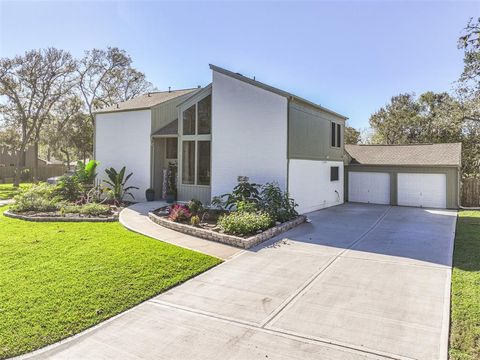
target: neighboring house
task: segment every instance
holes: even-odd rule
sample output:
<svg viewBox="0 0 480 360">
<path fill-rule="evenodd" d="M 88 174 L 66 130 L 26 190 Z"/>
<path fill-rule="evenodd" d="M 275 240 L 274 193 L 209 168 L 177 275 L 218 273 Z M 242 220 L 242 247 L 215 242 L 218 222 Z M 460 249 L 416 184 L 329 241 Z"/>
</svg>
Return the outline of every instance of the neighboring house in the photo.
<svg viewBox="0 0 480 360">
<path fill-rule="evenodd" d="M 346 117 L 294 95 L 230 71 L 211 65 L 212 83 L 203 88 L 151 93 L 95 112 L 95 157 L 100 162 L 99 174 L 103 174 L 106 167 L 120 168 L 125 165 L 128 172 L 133 172 L 131 184 L 140 187 L 134 193 L 136 201 L 145 201 L 145 189 L 154 187 L 157 200 L 162 194 L 163 174 L 169 163 L 174 162 L 178 163 L 178 201 L 187 201 L 194 198 L 208 204 L 214 196 L 231 192 L 241 175 L 256 183 L 277 182 L 281 188 L 288 191 L 298 204 L 301 213 L 343 203 L 344 195 L 344 129 Z"/>
<path fill-rule="evenodd" d="M 346 169 L 346 200 L 353 202 L 357 202 L 439 208 L 459 208 L 459 189 L 461 162 L 461 143 L 449 143 L 445 144 L 386 145 L 346 145 L 345 149 L 349 156 L 349 163 Z"/>
<path fill-rule="evenodd" d="M 13 151 L 9 150 L 5 147 L 0 147 L 0 166 L 11 167 L 15 166 L 19 156 L 19 151 Z M 34 165 L 35 153 L 33 148 L 28 148 L 25 152 L 24 160 L 24 164 L 21 164 L 21 166 L 28 167 L 33 167 Z M 40 165 L 47 165 L 46 161 L 39 158 L 37 163 Z"/>
</svg>

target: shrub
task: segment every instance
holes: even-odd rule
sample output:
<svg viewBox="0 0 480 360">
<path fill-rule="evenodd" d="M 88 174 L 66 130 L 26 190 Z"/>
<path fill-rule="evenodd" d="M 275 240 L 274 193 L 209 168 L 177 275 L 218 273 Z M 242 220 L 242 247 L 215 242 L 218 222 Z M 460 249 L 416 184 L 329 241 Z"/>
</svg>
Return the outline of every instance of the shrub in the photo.
<svg viewBox="0 0 480 360">
<path fill-rule="evenodd" d="M 93 216 L 110 215 L 112 212 L 109 206 L 95 203 L 90 203 L 82 206 L 80 206 L 80 214 L 84 215 Z"/>
<path fill-rule="evenodd" d="M 107 184 L 107 188 L 111 196 L 114 200 L 118 202 L 122 202 L 125 196 L 128 195 L 134 199 L 134 197 L 130 190 L 140 188 L 133 186 L 126 186 L 127 182 L 133 174 L 132 172 L 125 177 L 126 168 L 125 166 L 118 172 L 112 167 L 104 170 L 108 176 L 109 180 L 102 180 Z"/>
<path fill-rule="evenodd" d="M 254 203 L 258 203 L 261 200 L 259 192 L 260 185 L 246 181 L 240 181 L 234 188 L 232 193 L 228 193 L 220 196 L 221 197 L 216 197 L 212 200 L 212 204 L 216 206 L 228 209 L 232 209 L 237 203 L 241 201 L 245 201 Z"/>
<path fill-rule="evenodd" d="M 248 235 L 256 233 L 260 230 L 264 230 L 270 227 L 272 223 L 272 220 L 268 214 L 262 213 L 235 212 L 224 216 L 220 218 L 217 224 L 224 233 L 234 235 Z"/>
<path fill-rule="evenodd" d="M 56 195 L 67 201 L 74 201 L 78 199 L 81 195 L 83 193 L 84 189 L 81 183 L 76 176 L 62 176 L 59 181 L 55 188 L 55 195 Z"/>
<path fill-rule="evenodd" d="M 190 224 L 193 226 L 198 226 L 200 223 L 200 219 L 198 215 L 195 215 L 190 218 Z"/>
<path fill-rule="evenodd" d="M 204 211 L 204 208 L 202 202 L 196 199 L 191 199 L 187 205 L 187 206 L 191 213 L 196 215 Z"/>
<path fill-rule="evenodd" d="M 190 219 L 192 215 L 187 206 L 178 204 L 175 204 L 171 206 L 169 218 L 170 220 L 175 222 L 179 222 Z"/>
<path fill-rule="evenodd" d="M 254 213 L 258 211 L 258 204 L 248 201 L 240 201 L 236 203 L 236 209 L 239 213 L 240 212 Z"/>
<path fill-rule="evenodd" d="M 45 183 L 41 183 L 36 185 L 33 185 L 15 197 L 15 204 L 11 206 L 12 211 L 17 212 L 26 212 L 30 211 L 45 212 L 51 212 L 56 211 L 60 208 L 62 204 L 59 197 L 54 195 L 54 186 Z"/>
<path fill-rule="evenodd" d="M 81 184 L 90 185 L 94 182 L 96 175 L 96 169 L 99 164 L 99 162 L 95 160 L 91 160 L 86 164 L 82 161 L 78 161 L 77 164 L 74 177 L 75 176 Z"/>
<path fill-rule="evenodd" d="M 20 174 L 20 178 L 21 182 L 26 182 L 30 181 L 31 177 L 31 173 L 30 169 L 26 168 L 26 169 L 21 170 Z"/>
<path fill-rule="evenodd" d="M 260 209 L 271 217 L 273 221 L 285 222 L 294 218 L 298 215 L 297 211 L 294 208 L 298 206 L 291 197 L 290 198 L 288 193 L 282 191 L 277 183 L 268 183 L 262 186 L 260 196 Z"/>
</svg>

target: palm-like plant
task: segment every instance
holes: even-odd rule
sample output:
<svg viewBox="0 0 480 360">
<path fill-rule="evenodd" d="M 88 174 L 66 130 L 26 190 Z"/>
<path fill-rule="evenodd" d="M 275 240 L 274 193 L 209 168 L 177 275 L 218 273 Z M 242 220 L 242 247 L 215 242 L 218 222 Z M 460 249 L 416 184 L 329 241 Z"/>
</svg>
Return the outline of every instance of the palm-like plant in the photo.
<svg viewBox="0 0 480 360">
<path fill-rule="evenodd" d="M 131 173 L 125 176 L 126 167 L 125 166 L 118 172 L 112 167 L 105 169 L 106 174 L 107 173 L 109 180 L 102 180 L 108 185 L 107 187 L 115 201 L 122 202 L 125 196 L 128 195 L 134 199 L 134 197 L 130 190 L 140 188 L 133 186 L 126 186 L 127 182 L 134 173 Z"/>
<path fill-rule="evenodd" d="M 89 185 L 93 184 L 94 181 L 97 174 L 95 172 L 99 162 L 95 160 L 91 160 L 86 164 L 81 161 L 79 161 L 78 160 L 76 169 L 75 174 L 78 179 L 82 184 Z"/>
</svg>

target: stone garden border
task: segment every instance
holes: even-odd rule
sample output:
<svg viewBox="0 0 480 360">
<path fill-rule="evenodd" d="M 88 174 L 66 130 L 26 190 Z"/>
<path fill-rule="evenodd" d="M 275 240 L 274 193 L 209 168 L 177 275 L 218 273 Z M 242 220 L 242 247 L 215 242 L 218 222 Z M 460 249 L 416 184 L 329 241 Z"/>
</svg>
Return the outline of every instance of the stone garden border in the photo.
<svg viewBox="0 0 480 360">
<path fill-rule="evenodd" d="M 157 224 L 176 231 L 201 238 L 231 245 L 241 248 L 247 249 L 289 230 L 305 222 L 307 218 L 302 214 L 291 220 L 268 229 L 260 233 L 247 238 L 243 238 L 235 236 L 191 226 L 186 224 L 178 223 L 162 218 L 152 212 L 148 212 L 148 216 L 150 220 Z"/>
<path fill-rule="evenodd" d="M 14 213 L 8 210 L 2 214 L 10 218 L 18 219 L 27 221 L 38 222 L 114 222 L 118 221 L 118 217 L 113 216 L 101 218 L 102 217 L 70 217 L 54 216 L 50 217 L 46 216 L 35 216 L 25 215 Z"/>
</svg>

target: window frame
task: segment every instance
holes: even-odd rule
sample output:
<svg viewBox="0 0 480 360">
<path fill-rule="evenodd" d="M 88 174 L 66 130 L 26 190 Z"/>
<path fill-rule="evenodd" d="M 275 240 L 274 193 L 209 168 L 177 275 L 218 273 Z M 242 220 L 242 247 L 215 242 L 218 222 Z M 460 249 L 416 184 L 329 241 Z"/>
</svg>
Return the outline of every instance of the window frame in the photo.
<svg viewBox="0 0 480 360">
<path fill-rule="evenodd" d="M 340 175 L 339 168 L 341 167 L 337 166 L 330 166 L 330 182 L 339 181 L 340 179 Z M 336 179 L 333 179 L 334 176 L 333 176 L 335 172 L 334 173 L 334 169 L 336 169 Z"/>
<path fill-rule="evenodd" d="M 181 164 L 181 168 L 179 169 L 181 172 L 181 176 L 179 176 L 180 184 L 183 186 L 211 187 L 211 175 L 210 175 L 210 185 L 202 185 L 198 184 L 198 141 L 210 141 L 210 174 L 211 174 L 212 164 L 212 111 L 210 111 L 210 134 L 199 134 L 198 131 L 199 122 L 198 119 L 198 103 L 204 99 L 208 96 L 211 96 L 211 92 L 199 99 L 197 99 L 192 103 L 186 104 L 184 109 L 180 109 L 180 113 L 181 121 L 179 121 L 179 134 L 181 134 L 178 141 L 179 149 L 178 157 Z M 194 181 L 192 184 L 183 182 L 183 163 L 184 159 L 183 154 L 183 141 L 194 141 L 195 145 L 194 147 L 195 151 L 194 164 Z M 183 112 L 193 106 L 195 107 L 195 134 L 187 135 L 183 135 Z"/>
<path fill-rule="evenodd" d="M 342 142 L 343 138 L 342 133 L 342 124 L 339 122 L 334 121 L 330 121 L 330 147 L 336 149 L 341 149 L 342 147 Z"/>
</svg>

